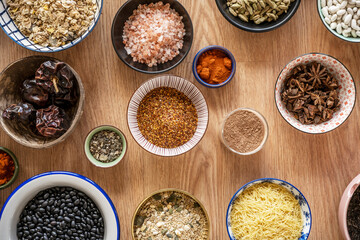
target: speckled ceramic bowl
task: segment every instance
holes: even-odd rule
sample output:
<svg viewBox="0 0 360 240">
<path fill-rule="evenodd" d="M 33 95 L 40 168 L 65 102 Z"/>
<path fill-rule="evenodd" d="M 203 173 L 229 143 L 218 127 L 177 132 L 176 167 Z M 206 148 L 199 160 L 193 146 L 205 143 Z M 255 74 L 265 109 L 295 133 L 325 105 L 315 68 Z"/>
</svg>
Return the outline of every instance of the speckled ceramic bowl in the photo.
<svg viewBox="0 0 360 240">
<path fill-rule="evenodd" d="M 140 86 L 133 95 L 129 102 L 127 118 L 128 118 L 128 125 L 131 133 L 137 143 L 143 148 L 149 152 L 161 156 L 176 156 L 191 150 L 193 148 L 198 144 L 204 135 L 208 124 L 208 108 L 204 96 L 196 86 L 183 78 L 172 75 L 163 75 L 149 80 Z M 184 93 L 194 104 L 198 115 L 198 123 L 196 131 L 191 139 L 183 145 L 176 148 L 161 148 L 149 142 L 142 134 L 139 128 L 137 120 L 137 111 L 142 100 L 150 91 L 160 87 L 168 87 L 176 89 L 179 91 Z"/>
<path fill-rule="evenodd" d="M 349 204 L 352 197 L 355 191 L 360 185 L 360 174 L 359 174 L 350 182 L 343 193 L 339 206 L 338 213 L 339 226 L 343 237 L 347 240 L 351 240 L 350 236 L 348 232 L 347 223 L 347 213 Z"/>
<path fill-rule="evenodd" d="M 19 166 L 18 161 L 14 153 L 8 149 L 3 147 L 0 147 L 0 154 L 2 151 L 6 153 L 11 157 L 14 162 L 14 164 L 15 168 L 14 173 L 11 179 L 6 183 L 2 185 L 0 185 L 0 190 L 9 187 L 16 179 L 18 175 L 19 170 Z"/>
<path fill-rule="evenodd" d="M 290 191 L 299 202 L 303 221 L 303 227 L 302 231 L 301 236 L 298 240 L 304 240 L 308 239 L 310 232 L 312 224 L 312 217 L 310 207 L 307 201 L 301 192 L 294 186 L 286 181 L 274 178 L 261 178 L 263 179 L 258 179 L 250 182 L 241 187 L 234 195 L 231 200 L 228 207 L 227 211 L 226 220 L 226 224 L 229 237 L 232 240 L 236 240 L 232 232 L 231 225 L 230 212 L 231 214 L 232 207 L 235 201 L 244 190 L 256 184 L 265 182 L 269 182 L 280 185 Z"/>
<path fill-rule="evenodd" d="M 84 148 L 86 156 L 91 163 L 98 167 L 106 168 L 115 166 L 116 165 L 123 159 L 127 151 L 127 142 L 124 134 L 117 128 L 112 126 L 104 125 L 96 128 L 91 131 L 87 136 L 85 140 Z M 119 135 L 122 143 L 122 149 L 121 153 L 119 157 L 113 161 L 106 163 L 99 161 L 91 154 L 90 149 L 90 142 L 93 136 L 97 133 L 104 130 L 108 130 L 114 132 L 118 135 Z"/>
<path fill-rule="evenodd" d="M 278 77 L 275 88 L 275 99 L 276 105 L 281 115 L 290 125 L 299 130 L 306 133 L 316 134 L 329 132 L 335 129 L 345 122 L 350 115 L 355 105 L 356 95 L 354 80 L 348 69 L 338 60 L 331 56 L 320 53 L 310 53 L 298 57 L 292 60 L 291 62 L 287 64 Z M 338 81 L 340 86 L 339 91 L 339 96 L 341 105 L 339 110 L 335 112 L 332 119 L 326 122 L 319 124 L 306 125 L 297 120 L 286 108 L 285 104 L 281 101 L 281 95 L 286 78 L 296 66 L 303 64 L 307 64 L 312 62 L 317 62 L 328 68 L 329 70 Z"/>
</svg>

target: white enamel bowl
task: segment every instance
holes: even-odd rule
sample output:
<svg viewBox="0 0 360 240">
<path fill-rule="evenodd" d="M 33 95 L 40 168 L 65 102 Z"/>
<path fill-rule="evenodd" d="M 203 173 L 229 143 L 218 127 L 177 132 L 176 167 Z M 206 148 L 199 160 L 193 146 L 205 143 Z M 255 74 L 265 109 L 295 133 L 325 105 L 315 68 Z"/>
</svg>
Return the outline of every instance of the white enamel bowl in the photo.
<svg viewBox="0 0 360 240">
<path fill-rule="evenodd" d="M 17 240 L 17 224 L 20 215 L 27 203 L 37 195 L 37 193 L 48 188 L 59 186 L 66 186 L 74 188 L 84 193 L 93 200 L 99 209 L 104 220 L 105 233 L 104 234 L 104 240 L 120 240 L 120 226 L 116 209 L 108 195 L 93 181 L 81 175 L 70 172 L 63 172 L 57 171 L 55 172 L 48 172 L 37 175 L 25 181 L 12 192 L 4 204 L 0 214 L 0 235 L 2 240 Z"/>
</svg>

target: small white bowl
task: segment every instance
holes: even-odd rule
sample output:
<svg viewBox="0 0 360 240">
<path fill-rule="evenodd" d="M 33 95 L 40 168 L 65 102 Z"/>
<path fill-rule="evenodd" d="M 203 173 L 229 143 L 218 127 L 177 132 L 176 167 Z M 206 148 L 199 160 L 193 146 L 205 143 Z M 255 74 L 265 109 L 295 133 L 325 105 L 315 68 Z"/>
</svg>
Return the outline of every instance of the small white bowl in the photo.
<svg viewBox="0 0 360 240">
<path fill-rule="evenodd" d="M 120 226 L 116 209 L 108 195 L 93 181 L 79 174 L 68 172 L 54 171 L 56 172 L 48 172 L 37 175 L 25 181 L 12 192 L 4 204 L 0 214 L 0 231 L 1 239 L 12 240 L 17 240 L 17 224 L 20 215 L 27 203 L 37 195 L 37 193 L 48 188 L 59 186 L 65 186 L 72 187 L 86 194 L 90 198 L 92 199 L 99 209 L 103 217 L 105 230 L 104 235 L 104 240 L 120 240 Z"/>
<path fill-rule="evenodd" d="M 343 193 L 339 206 L 338 215 L 339 224 L 342 235 L 346 240 L 351 240 L 350 236 L 348 232 L 347 223 L 347 213 L 349 204 L 352 197 L 357 188 L 360 186 L 360 174 L 359 174 L 350 182 Z"/>
<path fill-rule="evenodd" d="M 208 124 L 208 108 L 204 96 L 196 86 L 190 82 L 180 77 L 172 75 L 163 75 L 149 80 L 140 86 L 133 95 L 129 103 L 128 110 L 128 124 L 131 134 L 139 145 L 151 153 L 161 156 L 176 156 L 184 153 L 190 150 L 198 144 L 204 135 Z M 195 106 L 198 116 L 198 125 L 193 137 L 182 146 L 175 148 L 163 148 L 156 146 L 148 141 L 141 133 L 138 126 L 137 117 L 137 113 L 139 105 L 142 100 L 150 91 L 160 87 L 167 87 L 174 88 L 183 93 L 190 99 Z"/>
<path fill-rule="evenodd" d="M 311 230 L 312 222 L 312 217 L 310 207 L 307 201 L 302 193 L 294 186 L 286 181 L 274 178 L 260 178 L 262 179 L 257 179 L 250 182 L 242 186 L 234 195 L 230 201 L 227 211 L 226 216 L 226 225 L 228 233 L 230 240 L 236 240 L 232 231 L 231 226 L 231 220 L 230 215 L 233 205 L 235 201 L 241 194 L 246 189 L 256 184 L 267 182 L 270 182 L 276 184 L 285 188 L 293 194 L 295 198 L 299 201 L 300 208 L 303 221 L 303 228 L 301 233 L 301 237 L 297 240 L 307 240 L 309 236 Z"/>
<path fill-rule="evenodd" d="M 225 118 L 222 124 L 222 126 L 221 139 L 224 145 L 231 151 L 237 154 L 242 155 L 250 155 L 254 154 L 258 152 L 262 149 L 266 142 L 268 137 L 269 129 L 268 124 L 265 118 L 258 112 L 252 109 L 248 108 L 239 108 L 229 113 Z M 264 137 L 262 141 L 258 147 L 252 151 L 248 152 L 244 152 L 244 153 L 236 151 L 236 150 L 231 148 L 226 141 L 224 137 L 224 129 L 225 123 L 230 116 L 236 112 L 241 110 L 248 111 L 254 113 L 260 120 L 263 123 L 264 127 Z"/>
<path fill-rule="evenodd" d="M 294 59 L 284 67 L 277 79 L 275 90 L 275 99 L 276 105 L 282 117 L 292 126 L 298 130 L 306 133 L 317 134 L 329 132 L 335 129 L 345 122 L 350 115 L 355 105 L 356 97 L 355 84 L 352 76 L 349 71 L 340 61 L 333 57 L 322 53 L 311 53 L 302 55 Z M 286 78 L 296 66 L 310 63 L 312 62 L 316 62 L 321 64 L 329 70 L 338 81 L 340 86 L 339 91 L 339 96 L 341 105 L 339 110 L 335 112 L 332 119 L 326 122 L 319 124 L 306 125 L 297 120 L 287 109 L 281 98 L 281 95 Z"/>
</svg>

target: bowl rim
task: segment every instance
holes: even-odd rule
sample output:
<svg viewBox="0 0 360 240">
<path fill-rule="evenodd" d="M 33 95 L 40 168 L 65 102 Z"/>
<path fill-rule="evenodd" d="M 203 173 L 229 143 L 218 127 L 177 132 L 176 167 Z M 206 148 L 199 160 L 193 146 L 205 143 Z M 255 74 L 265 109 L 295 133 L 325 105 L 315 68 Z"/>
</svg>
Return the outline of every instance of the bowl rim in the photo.
<svg viewBox="0 0 360 240">
<path fill-rule="evenodd" d="M 230 225 L 228 220 L 229 218 L 229 212 L 232 204 L 237 197 L 237 194 L 247 186 L 250 184 L 254 183 L 259 182 L 259 183 L 271 180 L 279 181 L 291 186 L 292 187 L 299 192 L 309 209 L 310 222 L 309 235 L 304 239 L 302 240 L 307 240 L 310 235 L 312 226 L 312 214 L 310 206 L 307 200 L 300 190 L 292 184 L 284 180 L 282 180 L 277 178 L 273 178 L 269 177 L 271 178 L 261 178 L 253 180 L 245 184 L 237 190 L 233 196 L 232 197 L 228 205 L 228 207 L 226 211 L 226 226 L 228 235 L 230 240 L 235 240 L 230 235 L 229 228 L 228 226 Z"/>
<path fill-rule="evenodd" d="M 226 85 L 232 80 L 235 75 L 236 71 L 236 62 L 235 58 L 231 52 L 227 49 L 224 47 L 217 45 L 211 45 L 206 47 L 205 47 L 198 51 L 194 58 L 192 66 L 192 70 L 195 78 L 199 83 L 209 88 L 218 88 L 222 87 Z M 213 50 L 214 49 L 219 50 L 223 52 L 231 59 L 232 63 L 232 67 L 230 76 L 223 82 L 219 84 L 211 84 L 204 81 L 198 74 L 196 69 L 198 60 L 203 53 Z"/>
<path fill-rule="evenodd" d="M 1 24 L 0 27 L 10 39 L 20 46 L 31 51 L 45 53 L 53 53 L 63 51 L 68 49 L 76 45 L 84 40 L 93 30 L 97 24 L 100 18 L 102 12 L 104 0 L 100 0 L 101 3 L 100 6 L 98 18 L 94 21 L 94 24 L 92 28 L 88 28 L 86 33 L 82 35 L 72 41 L 68 44 L 65 45 L 69 45 L 68 46 L 60 48 L 61 47 L 57 47 L 53 50 L 49 51 L 43 51 L 39 49 L 33 49 L 29 48 L 26 46 L 19 43 L 19 40 L 16 40 L 8 34 L 2 26 Z M 71 43 L 80 38 L 80 39 L 82 39 L 75 43 Z M 29 39 L 25 35 L 20 32 L 26 39 Z M 17 28 L 18 29 L 17 25 L 14 22 L 14 24 Z M 7 12 L 7 8 L 5 8 L 5 12 Z M 9 15 L 9 18 L 13 21 L 11 17 Z M 28 41 L 33 42 L 29 40 L 28 40 Z"/>
<path fill-rule="evenodd" d="M 114 166 L 121 162 L 122 158 L 123 160 L 127 153 L 127 140 L 123 132 L 116 127 L 111 125 L 100 125 L 90 130 L 85 139 L 84 144 L 84 151 L 87 158 L 91 163 L 97 167 L 105 168 L 109 168 Z M 123 148 L 119 157 L 111 162 L 105 163 L 95 159 L 89 150 L 89 144 L 93 136 L 94 135 L 99 132 L 104 130 L 108 130 L 114 132 L 118 135 L 119 135 L 122 141 L 123 147 Z"/>
<path fill-rule="evenodd" d="M 360 174 L 359 174 L 353 178 L 346 187 L 341 197 L 341 199 L 339 203 L 338 212 L 338 221 L 340 229 L 341 232 L 344 238 L 348 240 L 351 240 L 348 230 L 347 223 L 347 217 L 348 207 L 355 191 L 359 188 L 360 184 Z M 356 185 L 356 187 L 353 192 L 353 187 L 355 187 Z"/>
<path fill-rule="evenodd" d="M 312 135 L 324 134 L 329 133 L 333 131 L 343 125 L 349 118 L 354 110 L 356 103 L 356 92 L 357 94 L 356 85 L 354 79 L 350 71 L 349 70 L 341 61 L 334 57 L 330 55 L 322 53 L 314 52 L 309 52 L 311 53 L 306 53 L 298 56 L 289 61 L 282 69 L 279 74 L 275 83 L 274 92 L 274 98 L 276 107 L 282 118 L 292 127 L 300 132 Z M 313 55 L 311 54 L 322 55 L 331 58 L 339 62 L 346 70 L 349 74 L 353 80 L 352 84 L 353 84 L 355 92 L 355 96 L 353 105 L 351 110 L 347 117 L 345 118 L 343 122 L 334 128 L 328 131 L 322 132 L 311 133 L 297 128 L 288 122 L 288 120 L 284 117 L 279 108 L 277 103 L 276 96 L 276 87 L 278 83 L 280 76 L 287 66 L 293 62 L 295 60 L 301 57 L 309 55 Z"/>
<path fill-rule="evenodd" d="M 268 123 L 266 119 L 261 113 L 256 110 L 251 108 L 241 107 L 236 109 L 235 109 L 227 114 L 222 122 L 221 129 L 221 139 L 223 143 L 226 147 L 228 149 L 232 152 L 242 156 L 252 155 L 255 154 L 261 150 L 262 150 L 266 143 L 268 138 L 269 132 L 269 127 Z M 226 120 L 234 113 L 242 110 L 254 113 L 260 120 L 264 125 L 265 130 L 264 137 L 259 146 L 255 149 L 249 152 L 243 153 L 239 152 L 234 149 L 231 148 L 226 142 L 224 138 L 224 128 Z"/>
<path fill-rule="evenodd" d="M 200 89 L 196 87 L 197 86 L 188 80 L 182 77 L 178 76 L 174 74 L 162 74 L 157 76 L 156 76 L 149 79 L 144 82 L 137 88 L 136 89 L 131 96 L 128 102 L 127 111 L 127 125 L 131 135 L 134 140 L 140 147 L 149 153 L 155 156 L 157 156 L 165 158 L 169 158 L 179 156 L 184 154 L 190 151 L 196 147 L 201 141 L 204 137 L 207 131 L 209 123 L 209 109 L 204 95 Z M 208 119 L 207 122 L 206 127 L 203 134 L 199 140 L 192 148 L 187 151 L 175 155 L 167 156 L 156 154 L 146 149 L 140 145 L 133 135 L 129 124 L 128 118 L 128 114 L 131 101 L 137 91 L 144 85 L 150 81 L 151 81 L 157 78 L 164 77 L 164 76 L 177 77 L 189 82 L 194 85 L 201 94 L 203 96 L 205 104 L 206 104 L 207 111 L 207 115 Z"/>
<path fill-rule="evenodd" d="M 322 16 L 321 8 L 322 10 L 321 4 L 321 0 L 317 0 L 317 11 L 320 18 L 323 24 L 324 26 L 325 24 L 326 29 L 335 36 L 340 39 L 351 43 L 360 43 L 360 37 L 355 38 L 351 37 L 346 37 L 341 34 L 338 34 L 337 32 L 330 28 L 330 27 L 325 21 L 325 19 L 323 15 Z"/>
<path fill-rule="evenodd" d="M 44 172 L 29 178 L 22 183 L 14 190 L 11 193 L 5 201 L 3 206 L 0 212 L 0 220 L 7 204 L 16 192 L 19 190 L 28 183 L 36 179 L 44 177 L 51 175 L 66 175 L 78 178 L 85 181 L 89 183 L 99 190 L 101 193 L 107 200 L 112 210 L 116 221 L 117 227 L 117 239 L 119 240 L 120 238 L 120 225 L 118 216 L 117 211 L 112 201 L 106 192 L 96 183 L 90 179 L 84 176 L 77 173 L 66 171 L 52 171 L 48 172 Z"/>
<path fill-rule="evenodd" d="M 177 192 L 185 195 L 188 197 L 189 197 L 199 204 L 205 215 L 208 225 L 208 235 L 207 240 L 209 240 L 211 235 L 211 224 L 209 216 L 206 209 L 202 203 L 202 202 L 197 199 L 194 195 L 186 191 L 175 188 L 166 188 L 158 190 L 154 192 L 153 192 L 146 197 L 139 203 L 134 212 L 131 222 L 131 231 L 132 239 L 135 240 L 134 231 L 134 226 L 135 218 L 138 212 L 144 203 L 145 203 L 152 197 L 157 194 L 167 192 Z"/>
<path fill-rule="evenodd" d="M 129 67 L 134 70 L 142 73 L 149 74 L 158 74 L 166 72 L 171 70 L 178 66 L 187 56 L 190 51 L 193 44 L 194 34 L 193 24 L 190 16 L 185 7 L 178 1 L 174 1 L 174 4 L 178 4 L 184 10 L 185 14 L 189 20 L 191 28 L 190 37 L 191 37 L 190 42 L 189 48 L 188 49 L 180 60 L 173 65 L 168 68 L 162 70 L 150 71 L 139 69 L 133 66 L 123 59 L 115 46 L 114 32 L 115 30 L 115 21 L 118 17 L 124 8 L 131 2 L 136 1 L 134 0 L 127 0 L 119 9 L 115 15 L 112 22 L 111 31 L 111 38 L 113 47 L 119 59 Z"/>
<path fill-rule="evenodd" d="M 4 147 L 0 147 L 0 152 L 2 151 L 8 154 L 12 159 L 14 163 L 15 168 L 14 171 L 12 178 L 9 181 L 2 185 L 0 185 L 0 190 L 4 189 L 8 187 L 13 184 L 17 177 L 19 172 L 19 165 L 18 160 L 14 153 L 10 150 L 9 149 Z"/>
<path fill-rule="evenodd" d="M 265 28 L 256 29 L 238 24 L 238 22 L 233 20 L 229 16 L 222 7 L 220 1 L 223 1 L 221 0 L 215 0 L 218 8 L 224 18 L 234 26 L 242 30 L 255 33 L 262 33 L 271 31 L 276 29 L 287 23 L 295 14 L 300 6 L 301 0 L 295 0 L 294 5 L 295 3 L 293 10 L 287 13 L 285 13 L 286 15 L 283 20 L 278 22 L 276 21 L 275 20 L 274 25 L 269 26 Z"/>
<path fill-rule="evenodd" d="M 44 144 L 33 146 L 29 143 L 22 142 L 18 139 L 14 137 L 12 133 L 8 133 L 11 132 L 5 124 L 3 119 L 0 115 L 0 125 L 4 132 L 9 136 L 15 141 L 23 146 L 36 149 L 49 148 L 62 142 L 66 140 L 71 134 L 74 130 L 78 124 L 83 114 L 83 111 L 85 99 L 85 90 L 80 76 L 68 63 L 61 60 L 57 58 L 51 56 L 39 55 L 29 55 L 31 56 L 24 57 L 16 60 L 7 65 L 0 73 L 0 77 L 4 75 L 5 71 L 6 71 L 15 64 L 28 59 L 34 59 L 38 58 L 41 59 L 43 58 L 49 60 L 60 62 L 64 62 L 70 69 L 74 75 L 79 88 L 78 108 L 76 112 L 74 113 L 74 117 L 73 122 L 75 119 L 77 114 L 79 114 L 77 120 L 71 124 L 68 130 L 64 134 L 57 138 L 51 140 L 51 141 Z"/>
</svg>

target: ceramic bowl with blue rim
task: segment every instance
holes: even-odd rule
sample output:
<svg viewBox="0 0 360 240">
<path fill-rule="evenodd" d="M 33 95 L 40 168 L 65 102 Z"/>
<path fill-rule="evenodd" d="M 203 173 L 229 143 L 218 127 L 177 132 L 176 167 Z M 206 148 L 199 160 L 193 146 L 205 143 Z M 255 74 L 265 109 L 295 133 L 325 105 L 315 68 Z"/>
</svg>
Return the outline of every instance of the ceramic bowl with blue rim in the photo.
<svg viewBox="0 0 360 240">
<path fill-rule="evenodd" d="M 104 221 L 104 240 L 120 240 L 120 226 L 117 212 L 115 207 L 110 198 L 101 187 L 91 180 L 81 175 L 70 172 L 54 171 L 56 172 L 48 172 L 37 175 L 25 181 L 12 192 L 5 202 L 0 213 L 0 231 L 1 239 L 12 240 L 17 240 L 17 224 L 20 215 L 27 203 L 31 200 L 41 191 L 52 187 L 61 186 L 71 187 L 84 193 L 94 202 L 100 211 Z"/>
<path fill-rule="evenodd" d="M 303 228 L 301 233 L 301 237 L 297 240 L 307 240 L 309 236 L 312 224 L 312 217 L 310 207 L 307 201 L 302 193 L 294 186 L 286 181 L 274 178 L 260 178 L 262 179 L 257 179 L 248 183 L 244 185 L 235 193 L 230 202 L 227 211 L 226 220 L 226 224 L 229 237 L 232 240 L 237 240 L 232 232 L 230 214 L 232 210 L 232 207 L 235 201 L 245 189 L 257 184 L 267 182 L 273 183 L 281 186 L 291 192 L 298 201 L 301 209 L 301 213 L 303 221 Z"/>
<path fill-rule="evenodd" d="M 62 46 L 56 47 L 50 47 L 44 46 L 37 44 L 30 40 L 23 34 L 20 31 L 13 20 L 11 18 L 9 12 L 9 7 L 7 4 L 7 0 L 0 0 L 0 26 L 4 31 L 14 42 L 23 47 L 30 50 L 38 52 L 56 52 L 68 49 L 85 39 L 92 31 L 96 25 L 100 17 L 103 5 L 103 0 L 92 0 L 96 3 L 97 7 L 94 17 L 88 28 L 81 36 Z"/>
<path fill-rule="evenodd" d="M 211 45 L 200 50 L 196 55 L 193 61 L 193 65 L 192 67 L 193 73 L 197 81 L 204 86 L 211 88 L 217 88 L 222 87 L 229 83 L 233 78 L 235 74 L 236 70 L 236 62 L 235 58 L 231 52 L 227 49 L 221 46 L 215 45 Z M 219 84 L 212 84 L 208 83 L 201 78 L 197 71 L 197 67 L 200 56 L 204 53 L 209 51 L 211 50 L 219 50 L 225 53 L 227 57 L 231 60 L 232 64 L 232 67 L 230 76 L 223 82 Z"/>
</svg>

